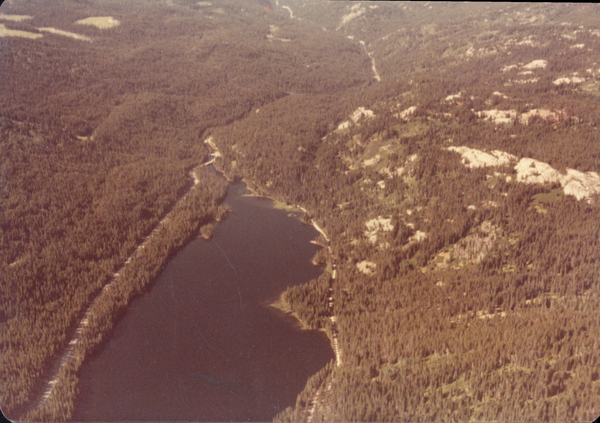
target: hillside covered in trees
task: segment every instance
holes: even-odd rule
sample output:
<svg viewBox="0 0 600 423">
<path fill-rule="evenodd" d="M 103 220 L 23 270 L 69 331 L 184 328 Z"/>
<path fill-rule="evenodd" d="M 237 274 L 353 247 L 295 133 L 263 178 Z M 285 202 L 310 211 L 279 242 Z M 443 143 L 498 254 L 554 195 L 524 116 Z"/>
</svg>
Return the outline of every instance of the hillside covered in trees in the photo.
<svg viewBox="0 0 600 423">
<path fill-rule="evenodd" d="M 558 421 L 591 421 L 600 413 L 600 350 L 597 343 L 600 263 L 600 9 L 597 5 L 476 4 L 233 0 L 195 1 L 70 1 L 58 6 L 35 0 L 12 1 L 0 8 L 0 200 L 0 408 L 12 419 L 69 420 L 77 394 L 77 367 L 68 370 L 57 400 L 31 413 L 52 368 L 94 298 L 132 256 L 135 266 L 123 274 L 125 290 L 101 305 L 80 355 L 85 356 L 105 337 L 132 297 L 145 289 L 168 258 L 204 225 L 222 217 L 226 183 L 197 166 L 208 159 L 207 138 L 222 153 L 214 165 L 230 179 L 244 179 L 256 192 L 305 209 L 304 221 L 317 223 L 326 235 L 317 240 L 324 246 L 315 259 L 327 269 L 319 279 L 286 290 L 280 301 L 308 326 L 322 328 L 336 345 L 337 359 L 311 378 L 295 405 L 277 415 L 278 421 Z M 135 251 L 156 228 L 160 229 L 143 255 Z M 77 22 L 99 16 L 109 17 L 100 27 Z"/>
</svg>

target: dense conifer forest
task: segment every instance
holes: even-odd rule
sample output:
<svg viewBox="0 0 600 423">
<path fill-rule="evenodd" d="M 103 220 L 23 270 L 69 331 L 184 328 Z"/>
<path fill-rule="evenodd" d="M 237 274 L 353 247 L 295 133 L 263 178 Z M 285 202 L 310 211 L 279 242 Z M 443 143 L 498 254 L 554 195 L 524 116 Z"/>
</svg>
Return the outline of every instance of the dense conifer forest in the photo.
<svg viewBox="0 0 600 423">
<path fill-rule="evenodd" d="M 214 166 L 231 180 L 243 179 L 258 193 L 305 209 L 304 222 L 317 224 L 325 232 L 317 240 L 323 247 L 313 261 L 326 268 L 320 278 L 284 291 L 277 306 L 292 311 L 306 326 L 326 331 L 338 357 L 310 379 L 294 406 L 276 415 L 277 421 L 591 421 L 600 414 L 600 351 L 598 344 L 600 293 L 600 8 L 595 5 L 484 4 L 226 0 L 196 1 L 70 1 L 58 8 L 40 0 L 12 1 L 0 8 L 0 148 L 0 407 L 11 419 L 67 421 L 73 413 L 79 367 L 109 333 L 134 296 L 143 294 L 169 257 L 195 235 L 211 236 L 213 227 L 225 214 L 226 183 L 200 165 L 209 159 L 208 138 L 220 151 Z M 74 363 L 61 373 L 56 394 L 40 408 L 35 406 L 56 363 L 88 309 L 91 315 Z M 105 29 L 75 23 L 90 16 L 113 16 L 120 25 Z M 119 287 L 95 300 L 118 271 Z M 40 30 L 50 27 L 87 37 L 90 41 Z M 44 35 L 38 38 L 16 37 L 12 31 Z M 6 18 L 26 14 L 30 19 Z"/>
</svg>

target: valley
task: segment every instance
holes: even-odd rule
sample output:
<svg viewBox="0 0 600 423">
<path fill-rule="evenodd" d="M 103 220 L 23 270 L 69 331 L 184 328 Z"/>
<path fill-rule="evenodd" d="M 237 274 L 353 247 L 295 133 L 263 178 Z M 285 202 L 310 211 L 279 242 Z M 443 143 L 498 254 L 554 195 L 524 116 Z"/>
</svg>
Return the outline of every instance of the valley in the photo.
<svg viewBox="0 0 600 423">
<path fill-rule="evenodd" d="M 127 310 L 158 292 L 164 270 L 192 245 L 200 232 L 207 240 L 226 226 L 229 209 L 223 202 L 229 190 L 242 180 L 254 196 L 268 197 L 284 210 L 301 210 L 301 221 L 315 229 L 313 242 L 319 247 L 312 260 L 323 272 L 286 285 L 269 301 L 299 319 L 305 333 L 327 334 L 333 356 L 313 370 L 292 405 L 273 413 L 275 421 L 592 421 L 598 416 L 600 351 L 597 347 L 600 261 L 600 95 L 600 9 L 594 4 L 540 4 L 333 2 L 318 0 L 108 1 L 67 1 L 56 9 L 39 0 L 2 3 L 0 18 L 0 267 L 0 407 L 10 419 L 72 421 L 82 386 L 91 393 L 86 367 L 130 318 Z M 45 407 L 35 408 L 85 316 L 94 307 L 89 334 L 83 335 L 77 362 L 63 371 L 61 387 Z M 193 382 L 246 392 L 261 384 L 247 375 L 239 385 L 205 371 L 191 371 Z M 95 302 L 117 278 L 123 287 L 96 307 Z M 210 172 L 210 163 L 226 180 Z"/>
</svg>

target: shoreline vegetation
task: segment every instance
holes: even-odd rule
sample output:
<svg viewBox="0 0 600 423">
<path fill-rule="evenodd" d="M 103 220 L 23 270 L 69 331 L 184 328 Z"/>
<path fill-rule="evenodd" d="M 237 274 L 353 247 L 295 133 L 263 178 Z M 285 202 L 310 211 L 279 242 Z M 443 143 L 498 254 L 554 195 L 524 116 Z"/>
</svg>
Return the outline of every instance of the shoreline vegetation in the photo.
<svg viewBox="0 0 600 423">
<path fill-rule="evenodd" d="M 245 117 L 254 108 L 281 100 L 280 88 L 299 92 L 309 85 L 319 92 L 331 92 L 334 86 L 341 90 L 361 83 L 362 63 L 341 58 L 346 70 L 343 81 L 332 75 L 339 61 L 323 55 L 323 69 L 302 68 L 291 63 L 295 53 L 282 46 L 271 46 L 261 29 L 265 12 L 260 5 L 246 4 L 242 15 L 238 1 L 228 0 L 215 15 L 206 16 L 195 4 L 172 6 L 133 1 L 124 8 L 116 4 L 82 3 L 73 8 L 61 3 L 59 13 L 45 2 L 34 0 L 25 4 L 2 4 L 2 15 L 16 17 L 31 16 L 31 20 L 3 22 L 10 31 L 36 32 L 31 22 L 47 27 L 74 31 L 93 40 L 92 44 L 64 36 L 35 34 L 37 38 L 5 37 L 6 47 L 2 52 L 3 82 L 0 91 L 8 100 L 2 103 L 0 119 L 0 175 L 2 186 L 0 197 L 0 272 L 2 276 L 0 295 L 9 301 L 0 301 L 0 402 L 4 413 L 16 420 L 43 391 L 49 367 L 65 349 L 91 301 L 186 189 L 186 168 L 205 161 L 205 149 L 200 140 L 206 129 L 218 127 Z M 109 30 L 74 23 L 85 17 L 112 17 L 121 24 Z M 300 45 L 301 50 L 310 51 L 314 36 Z M 268 45 L 267 61 L 257 59 L 255 53 L 262 55 Z M 336 46 L 346 46 L 344 38 L 336 37 Z M 237 40 L 229 45 L 222 40 Z M 169 10 L 166 22 L 164 6 Z"/>
<path fill-rule="evenodd" d="M 207 227 L 213 227 L 210 222 L 222 220 L 227 214 L 227 208 L 221 204 L 227 195 L 227 184 L 220 178 L 210 173 L 201 165 L 193 170 L 191 174 L 194 183 L 140 245 L 108 283 L 101 289 L 84 314 L 68 346 L 55 369 L 44 393 L 31 410 L 25 413 L 20 419 L 28 421 L 64 421 L 70 419 L 74 410 L 78 389 L 78 372 L 87 357 L 93 356 L 111 332 L 121 316 L 134 298 L 151 288 L 152 281 L 158 276 L 168 261 L 199 232 L 204 236 Z"/>
<path fill-rule="evenodd" d="M 342 355 L 338 340 L 337 316 L 334 311 L 334 284 L 336 280 L 337 272 L 329 237 L 305 208 L 299 205 L 286 203 L 260 191 L 262 190 L 244 177 L 243 180 L 252 196 L 269 200 L 273 203 L 274 207 L 288 211 L 303 212 L 302 223 L 312 226 L 325 242 L 310 241 L 321 248 L 312 260 L 312 265 L 324 267 L 323 274 L 307 283 L 289 288 L 283 292 L 269 306 L 287 314 L 296 319 L 301 330 L 320 330 L 326 334 L 336 357 L 318 372 L 310 377 L 302 391 L 297 398 L 295 407 L 290 407 L 279 413 L 273 420 L 278 422 L 287 421 L 303 421 L 312 422 L 318 407 L 323 405 L 322 393 L 331 391 L 333 369 L 342 366 Z M 314 307 L 306 307 L 306 303 L 310 304 Z M 327 255 L 321 252 L 327 250 Z M 327 285 L 326 291 L 322 288 Z"/>
<path fill-rule="evenodd" d="M 9 35 L 31 33 L 36 37 L 5 36 L 1 93 L 7 99 L 0 107 L 0 299 L 0 356 L 0 402 L 4 413 L 16 418 L 42 393 L 49 366 L 66 347 L 91 301 L 189 187 L 187 172 L 213 152 L 214 167 L 230 182 L 246 180 L 250 190 L 306 207 L 301 221 L 322 230 L 315 243 L 324 247 L 314 258 L 327 269 L 319 279 L 287 289 L 279 301 L 307 325 L 331 332 L 337 360 L 310 378 L 294 407 L 281 411 L 274 419 L 285 421 L 590 421 L 596 418 L 594 406 L 600 396 L 600 350 L 593 334 L 599 331 L 600 197 L 597 193 L 600 156 L 600 71 L 594 52 L 600 51 L 600 9 L 596 5 L 444 4 L 376 4 L 316 1 L 303 8 L 298 0 L 272 1 L 267 11 L 263 0 L 220 0 L 218 4 L 180 0 L 153 5 L 131 0 L 124 9 L 115 2 L 79 2 L 75 8 L 33 0 L 24 5 L 3 2 L 3 31 Z M 121 24 L 110 31 L 73 23 L 88 16 L 114 16 Z M 76 395 L 76 371 L 65 369 L 60 396 Z M 37 26 L 75 31 L 93 42 L 38 31 Z M 164 250 L 156 247 L 142 268 L 164 261 Z M 199 234 L 210 238 L 209 219 L 200 223 Z"/>
<path fill-rule="evenodd" d="M 274 421 L 312 421 L 316 411 L 323 401 L 322 391 L 331 392 L 333 368 L 342 366 L 341 351 L 338 340 L 337 316 L 334 311 L 334 288 L 337 272 L 329 237 L 307 210 L 302 206 L 279 200 L 273 196 L 269 195 L 247 178 L 241 178 L 249 193 L 245 195 L 268 200 L 277 208 L 290 212 L 303 213 L 300 221 L 304 224 L 312 226 L 320 235 L 313 243 L 321 248 L 312 260 L 312 265 L 324 267 L 324 271 L 319 277 L 304 284 L 288 288 L 273 301 L 267 305 L 294 318 L 300 330 L 319 330 L 325 333 L 335 354 L 335 360 L 330 361 L 327 365 L 309 378 L 303 390 L 298 396 L 294 407 L 289 407 L 275 416 Z M 210 162 L 218 173 L 231 183 L 237 178 L 228 176 L 223 168 L 217 168 L 219 158 L 223 160 L 222 156 L 211 136 L 204 143 L 210 148 L 212 157 Z M 306 299 L 314 307 L 306 307 Z"/>
<path fill-rule="evenodd" d="M 268 195 L 260 188 L 247 178 L 241 178 L 250 194 L 246 195 L 271 201 L 274 207 L 292 212 L 304 212 L 300 219 L 302 223 L 313 227 L 321 235 L 313 243 L 321 248 L 312 260 L 313 265 L 323 267 L 324 271 L 320 276 L 304 284 L 288 288 L 283 292 L 269 306 L 293 317 L 302 330 L 319 330 L 324 332 L 328 338 L 335 355 L 335 359 L 309 378 L 304 388 L 297 398 L 295 407 L 284 410 L 275 417 L 273 421 L 311 421 L 318 406 L 322 391 L 323 383 L 327 381 L 326 391 L 330 392 L 332 381 L 331 377 L 333 368 L 342 366 L 341 351 L 338 340 L 337 316 L 334 311 L 334 288 L 337 272 L 329 237 L 307 210 L 302 206 L 279 200 L 272 195 Z M 216 164 L 218 158 L 224 159 L 211 137 L 204 142 L 210 147 L 213 156 L 211 163 Z M 236 179 L 226 175 L 224 170 L 219 170 L 215 165 L 215 170 L 230 182 Z M 305 303 L 306 299 L 314 307 L 306 307 Z"/>
</svg>

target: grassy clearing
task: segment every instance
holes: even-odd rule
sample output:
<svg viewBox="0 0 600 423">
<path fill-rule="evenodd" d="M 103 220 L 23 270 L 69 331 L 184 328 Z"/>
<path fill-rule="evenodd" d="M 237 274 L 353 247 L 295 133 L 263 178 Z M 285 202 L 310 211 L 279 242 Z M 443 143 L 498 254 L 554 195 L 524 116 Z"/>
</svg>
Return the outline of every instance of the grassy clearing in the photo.
<svg viewBox="0 0 600 423">
<path fill-rule="evenodd" d="M 74 22 L 77 24 L 85 25 L 94 26 L 100 29 L 106 29 L 118 26 L 120 22 L 112 17 L 90 17 Z"/>
<path fill-rule="evenodd" d="M 25 31 L 8 29 L 2 24 L 0 24 L 0 37 L 19 37 L 23 38 L 36 39 L 40 38 L 44 35 L 42 34 L 38 34 Z"/>
<path fill-rule="evenodd" d="M 12 15 L 0 14 L 0 20 L 4 20 L 16 22 L 21 22 L 25 20 L 31 19 L 33 17 L 26 15 Z"/>
<path fill-rule="evenodd" d="M 421 122 L 415 120 L 408 123 L 399 124 L 394 126 L 390 128 L 393 133 L 399 138 L 406 137 L 413 137 L 425 133 L 429 126 Z"/>
<path fill-rule="evenodd" d="M 47 28 L 38 28 L 38 30 L 45 32 L 52 33 L 52 34 L 64 36 L 78 40 L 92 42 L 92 40 L 88 37 L 74 33 L 69 32 L 60 30 L 53 28 L 49 27 Z"/>
<path fill-rule="evenodd" d="M 584 92 L 595 96 L 599 96 L 600 94 L 600 81 L 596 81 L 592 79 L 591 79 L 580 85 L 579 89 Z"/>
<path fill-rule="evenodd" d="M 537 208 L 543 208 L 544 205 L 548 205 L 556 202 L 561 201 L 565 198 L 564 189 L 562 187 L 551 190 L 550 192 L 546 193 L 537 194 L 532 197 L 532 205 Z"/>
</svg>

